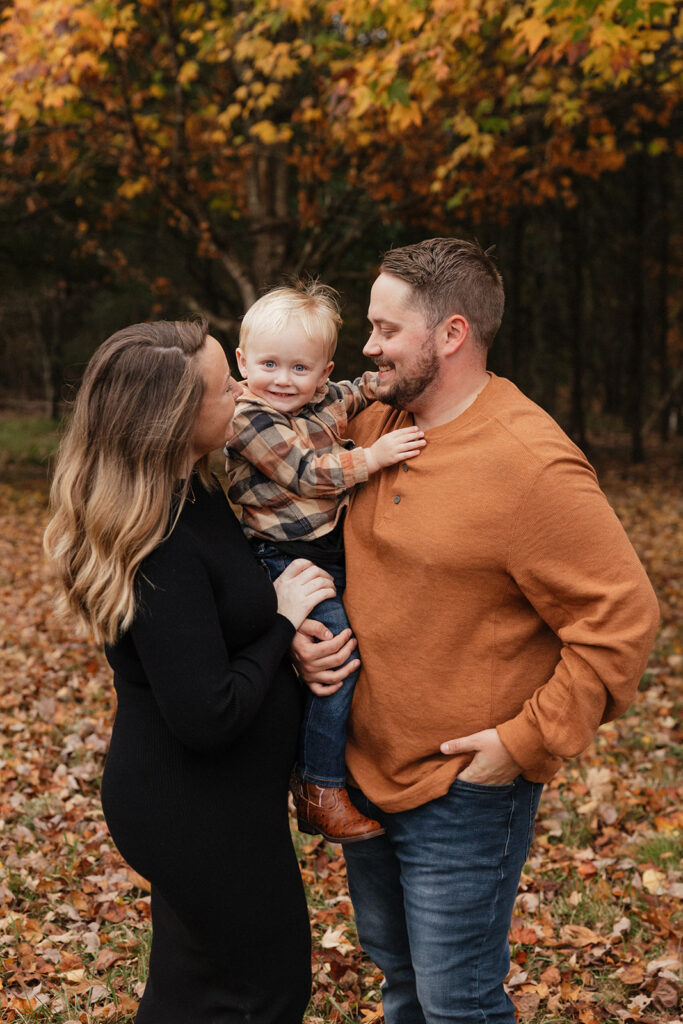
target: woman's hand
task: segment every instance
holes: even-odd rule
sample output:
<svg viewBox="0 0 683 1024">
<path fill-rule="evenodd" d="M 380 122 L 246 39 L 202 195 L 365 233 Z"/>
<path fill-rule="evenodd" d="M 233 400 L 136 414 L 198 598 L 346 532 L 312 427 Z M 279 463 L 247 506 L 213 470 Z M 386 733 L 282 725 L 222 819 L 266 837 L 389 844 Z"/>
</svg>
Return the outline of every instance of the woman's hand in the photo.
<svg viewBox="0 0 683 1024">
<path fill-rule="evenodd" d="M 357 658 L 345 665 L 345 663 L 358 643 L 348 627 L 334 637 L 323 624 L 313 620 L 306 620 L 300 627 L 291 644 L 290 651 L 300 676 L 316 696 L 329 696 L 338 690 L 347 676 L 360 667 L 360 662 Z"/>
<path fill-rule="evenodd" d="M 330 575 L 322 569 L 305 559 L 295 559 L 274 582 L 278 603 L 278 612 L 285 617 L 298 629 L 312 609 L 322 601 L 335 597 L 336 589 Z"/>
</svg>

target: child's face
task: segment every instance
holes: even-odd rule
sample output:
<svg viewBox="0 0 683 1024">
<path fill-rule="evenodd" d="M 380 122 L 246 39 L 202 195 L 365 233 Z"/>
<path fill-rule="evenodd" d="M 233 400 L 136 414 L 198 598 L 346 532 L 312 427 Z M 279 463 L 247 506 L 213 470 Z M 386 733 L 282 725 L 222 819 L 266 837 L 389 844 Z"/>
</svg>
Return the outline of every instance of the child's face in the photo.
<svg viewBox="0 0 683 1024">
<path fill-rule="evenodd" d="M 250 339 L 245 351 L 238 348 L 236 353 L 239 368 L 253 394 L 266 401 L 280 413 L 295 413 L 312 399 L 316 391 L 325 384 L 333 367 L 333 362 L 327 362 L 322 345 L 310 339 L 297 324 L 292 323 L 276 334 Z"/>
</svg>

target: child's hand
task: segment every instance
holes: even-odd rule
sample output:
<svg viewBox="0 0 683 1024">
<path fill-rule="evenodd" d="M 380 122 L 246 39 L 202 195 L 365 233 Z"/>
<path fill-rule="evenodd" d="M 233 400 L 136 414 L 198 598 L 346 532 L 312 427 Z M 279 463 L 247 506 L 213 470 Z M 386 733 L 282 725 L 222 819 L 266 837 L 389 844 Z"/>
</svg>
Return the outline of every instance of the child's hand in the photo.
<svg viewBox="0 0 683 1024">
<path fill-rule="evenodd" d="M 413 426 L 394 430 L 384 435 L 372 445 L 365 449 L 369 474 L 373 474 L 380 469 L 417 456 L 425 445 L 424 434 L 418 427 Z"/>
</svg>

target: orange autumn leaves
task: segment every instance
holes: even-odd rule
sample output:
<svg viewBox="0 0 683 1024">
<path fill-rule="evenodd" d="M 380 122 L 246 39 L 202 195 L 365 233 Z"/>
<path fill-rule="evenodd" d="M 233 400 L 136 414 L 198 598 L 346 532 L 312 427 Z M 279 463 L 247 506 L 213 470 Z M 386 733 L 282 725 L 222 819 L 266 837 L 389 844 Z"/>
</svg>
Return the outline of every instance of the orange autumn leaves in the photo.
<svg viewBox="0 0 683 1024">
<path fill-rule="evenodd" d="M 591 748 L 560 772 L 544 793 L 534 844 L 523 875 L 511 931 L 511 967 L 507 983 L 521 1021 L 537 1024 L 556 1018 L 570 1024 L 662 1024 L 678 1020 L 681 921 L 681 818 L 679 798 L 680 700 L 683 659 L 683 544 L 683 499 L 675 483 L 676 467 L 657 460 L 640 470 L 607 469 L 600 478 L 646 565 L 661 601 L 663 623 L 638 701 L 622 719 L 603 728 Z M 106 832 L 99 801 L 99 781 L 114 708 L 110 673 L 100 653 L 54 619 L 52 589 L 44 571 L 40 542 L 45 516 L 45 483 L 29 478 L 16 485 L 0 484 L 0 723 L 0 1017 L 9 1024 L 32 1018 L 66 1022 L 132 1021 L 142 987 L 149 944 L 149 895 L 144 882 L 121 861 Z M 380 975 L 358 946 L 340 849 L 295 833 L 304 881 L 307 887 L 314 940 L 314 987 L 307 1024 L 381 1024 Z"/>
<path fill-rule="evenodd" d="M 9 0 L 0 17 L 0 128 L 3 138 L 0 202 L 32 213 L 59 196 L 73 199 L 74 208 L 60 214 L 72 224 L 83 252 L 100 257 L 98 245 L 122 216 L 136 221 L 161 208 L 170 228 L 190 238 L 201 256 L 217 260 L 246 308 L 261 288 L 303 264 L 315 270 L 352 239 L 362 237 L 375 220 L 396 217 L 438 225 L 466 210 L 469 217 L 502 216 L 509 205 L 541 203 L 553 197 L 573 203 L 575 180 L 618 169 L 633 149 L 657 154 L 676 147 L 669 129 L 683 89 L 682 8 L 673 0 L 549 0 L 504 4 L 494 0 L 317 0 L 313 2 L 260 0 L 227 8 L 218 0 L 134 0 L 116 5 L 103 0 Z"/>
</svg>

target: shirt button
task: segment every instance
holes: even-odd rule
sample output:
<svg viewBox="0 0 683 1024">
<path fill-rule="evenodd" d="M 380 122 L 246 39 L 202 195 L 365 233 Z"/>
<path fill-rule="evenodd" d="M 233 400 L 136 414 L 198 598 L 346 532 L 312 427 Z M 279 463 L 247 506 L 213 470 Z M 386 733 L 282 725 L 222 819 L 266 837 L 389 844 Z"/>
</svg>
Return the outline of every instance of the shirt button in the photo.
<svg viewBox="0 0 683 1024">
<path fill-rule="evenodd" d="M 404 472 L 407 472 L 408 470 L 408 466 L 406 462 L 402 463 L 402 468 Z"/>
<path fill-rule="evenodd" d="M 402 498 L 398 495 L 396 495 L 393 500 L 395 504 L 396 504 L 400 503 L 401 499 Z"/>
</svg>

